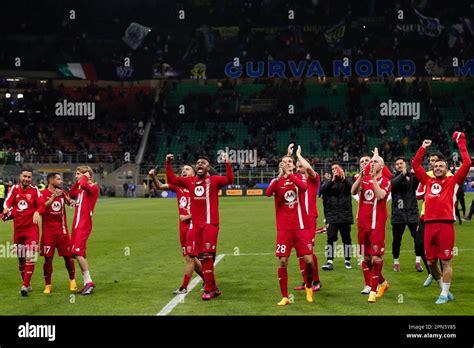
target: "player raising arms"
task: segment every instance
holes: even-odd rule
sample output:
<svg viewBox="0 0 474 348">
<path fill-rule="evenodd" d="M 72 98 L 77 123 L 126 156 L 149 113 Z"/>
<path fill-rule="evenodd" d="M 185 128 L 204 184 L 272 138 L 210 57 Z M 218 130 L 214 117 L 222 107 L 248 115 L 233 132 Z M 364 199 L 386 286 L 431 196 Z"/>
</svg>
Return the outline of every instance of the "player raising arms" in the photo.
<svg viewBox="0 0 474 348">
<path fill-rule="evenodd" d="M 360 193 L 358 216 L 358 234 L 360 253 L 365 256 L 362 265 L 365 282 L 365 286 L 361 293 L 365 294 L 369 293 L 368 302 L 372 303 L 376 302 L 376 297 L 381 297 L 390 285 L 385 280 L 382 275 L 383 262 L 382 257 L 384 253 L 385 235 L 385 229 L 386 221 L 388 216 L 386 204 L 391 188 L 391 181 L 383 174 L 384 161 L 378 154 L 377 148 L 375 148 L 374 155 L 370 161 L 370 166 L 366 166 L 359 174 L 352 187 L 351 193 L 354 195 Z"/>
<path fill-rule="evenodd" d="M 424 239 L 425 252 L 432 277 L 438 281 L 442 291 L 435 304 L 444 304 L 449 301 L 454 300 L 454 296 L 449 292 L 452 276 L 452 270 L 451 259 L 453 255 L 454 242 L 455 238 L 454 225 L 456 218 L 454 205 L 457 191 L 464 182 L 470 169 L 471 164 L 471 160 L 467 150 L 465 136 L 463 132 L 454 132 L 453 137 L 459 148 L 463 164 L 453 176 L 447 176 L 448 170 L 448 166 L 445 160 L 439 160 L 434 163 L 433 169 L 434 177 L 429 176 L 422 167 L 422 161 L 427 149 L 431 144 L 432 140 L 424 140 L 422 145 L 417 152 L 412 162 L 412 166 L 419 181 L 426 187 L 425 198 L 425 207 L 424 220 L 425 224 Z M 442 260 L 443 268 L 442 275 L 437 265 L 438 259 Z"/>
<path fill-rule="evenodd" d="M 91 233 L 92 229 L 92 217 L 96 202 L 100 192 L 97 184 L 93 183 L 92 179 L 93 173 L 92 169 L 88 166 L 77 167 L 75 176 L 76 180 L 75 184 L 71 187 L 69 194 L 71 197 L 76 199 L 75 208 L 71 238 L 71 254 L 78 262 L 81 269 L 84 283 L 84 287 L 79 291 L 83 295 L 88 295 L 93 292 L 95 285 L 91 278 L 89 268 L 88 262 L 86 258 L 86 244 Z"/>
<path fill-rule="evenodd" d="M 306 266 L 306 282 L 305 286 L 306 294 L 306 298 L 308 302 L 313 302 L 313 292 L 312 287 L 314 264 L 312 256 L 313 252 L 313 248 L 311 239 L 305 227 L 309 225 L 308 221 L 305 222 L 308 218 L 304 204 L 301 200 L 299 192 L 307 190 L 307 184 L 305 176 L 298 176 L 294 174 L 295 165 L 293 157 L 287 155 L 282 158 L 279 167 L 279 174 L 276 179 L 272 180 L 265 193 L 267 197 L 274 196 L 276 215 L 277 238 L 276 239 L 276 255 L 279 259 L 278 277 L 282 298 L 278 305 L 281 306 L 290 304 L 288 297 L 288 260 L 293 246 L 296 250 L 296 254 L 298 258 L 303 258 Z"/>
<path fill-rule="evenodd" d="M 190 210 L 190 205 L 191 203 L 189 190 L 172 184 L 164 184 L 159 181 L 157 177 L 157 169 L 153 169 L 149 171 L 149 175 L 152 179 L 154 186 L 159 190 L 170 190 L 176 193 L 178 204 L 179 222 L 179 233 L 181 246 L 183 255 L 186 261 L 185 273 L 182 284 L 179 288 L 172 293 L 177 294 L 183 294 L 187 293 L 187 287 L 194 271 L 203 279 L 202 266 L 198 258 L 189 256 L 186 249 L 186 239 L 188 235 L 188 232 L 192 222 L 192 216 Z M 195 169 L 190 165 L 184 165 L 181 169 L 181 177 L 195 177 Z"/>
<path fill-rule="evenodd" d="M 43 293 L 48 294 L 52 293 L 52 283 L 51 281 L 53 269 L 53 259 L 56 247 L 58 250 L 58 254 L 64 258 L 66 268 L 69 275 L 69 285 L 70 291 L 77 291 L 75 279 L 75 265 L 70 253 L 70 238 L 68 232 L 67 221 L 65 205 L 71 205 L 71 200 L 68 194 L 62 188 L 62 179 L 60 173 L 50 173 L 47 177 L 48 187 L 41 191 L 42 203 L 40 210 L 42 217 L 42 229 L 40 253 L 46 259 L 43 266 L 45 282 L 45 288 Z"/>
<path fill-rule="evenodd" d="M 19 176 L 19 184 L 14 185 L 9 191 L 4 204 L 3 215 L 12 217 L 14 221 L 14 243 L 16 252 L 19 259 L 18 267 L 23 281 L 20 291 L 22 296 L 27 296 L 32 289 L 30 283 L 35 266 L 35 260 L 37 256 L 37 252 L 39 237 L 39 228 L 38 224 L 40 219 L 41 196 L 40 192 L 36 186 L 32 185 L 33 169 L 29 167 L 23 167 Z"/>
<path fill-rule="evenodd" d="M 314 249 L 315 238 L 318 214 L 316 202 L 320 181 L 320 177 L 318 173 L 314 171 L 310 164 L 301 154 L 301 146 L 298 146 L 296 153 L 297 159 L 296 167 L 299 179 L 307 179 L 307 191 L 299 190 L 299 197 L 300 201 L 304 201 L 305 210 L 308 218 L 304 220 L 307 224 L 305 226 L 308 237 L 311 241 Z M 314 291 L 319 291 L 321 287 L 319 276 L 318 263 L 317 257 L 313 251 L 312 257 L 314 262 L 312 289 Z M 306 282 L 306 263 L 303 257 L 299 257 L 299 263 L 300 271 L 303 278 L 303 284 L 300 286 L 293 289 L 295 290 L 304 290 Z M 290 144 L 288 151 L 288 156 L 292 154 L 294 148 L 294 144 Z"/>
<path fill-rule="evenodd" d="M 186 240 L 186 251 L 194 261 L 201 254 L 202 264 L 202 269 L 205 285 L 202 300 L 209 300 L 220 295 L 221 293 L 216 284 L 214 273 L 214 257 L 216 253 L 219 228 L 219 220 L 218 197 L 219 189 L 227 185 L 232 184 L 234 177 L 231 165 L 227 153 L 222 153 L 221 158 L 226 162 L 226 176 L 209 175 L 211 167 L 209 159 L 204 156 L 199 156 L 195 166 L 196 176 L 188 177 L 176 177 L 173 171 L 172 164 L 174 157 L 171 153 L 166 156 L 166 173 L 168 184 L 175 185 L 186 189 L 189 191 L 191 202 L 192 227 L 188 230 Z"/>
</svg>

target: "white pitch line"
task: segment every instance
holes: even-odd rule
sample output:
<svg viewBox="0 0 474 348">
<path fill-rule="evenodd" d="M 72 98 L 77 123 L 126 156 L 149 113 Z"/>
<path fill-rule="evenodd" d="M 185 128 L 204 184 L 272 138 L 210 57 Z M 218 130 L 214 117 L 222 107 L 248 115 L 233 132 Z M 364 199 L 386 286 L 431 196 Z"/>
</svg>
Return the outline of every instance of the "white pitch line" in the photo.
<svg viewBox="0 0 474 348">
<path fill-rule="evenodd" d="M 197 275 L 191 282 L 188 287 L 188 292 L 185 294 L 176 295 L 172 300 L 168 302 L 168 304 L 163 307 L 156 315 L 159 316 L 165 316 L 169 314 L 179 303 L 183 301 L 186 296 L 191 292 L 193 288 L 201 282 L 201 278 Z M 216 258 L 214 263 L 214 267 L 215 266 L 224 258 L 225 254 L 219 254 Z"/>
</svg>

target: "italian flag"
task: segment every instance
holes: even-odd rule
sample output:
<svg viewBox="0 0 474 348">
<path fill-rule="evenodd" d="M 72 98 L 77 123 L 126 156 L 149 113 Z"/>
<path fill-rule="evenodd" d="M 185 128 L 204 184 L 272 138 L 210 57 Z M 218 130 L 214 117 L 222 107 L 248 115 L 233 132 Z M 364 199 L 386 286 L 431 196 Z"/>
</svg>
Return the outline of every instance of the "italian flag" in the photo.
<svg viewBox="0 0 474 348">
<path fill-rule="evenodd" d="M 97 80 L 97 75 L 93 64 L 81 63 L 68 63 L 64 64 L 60 64 L 58 67 L 59 72 L 66 77 L 76 77 L 81 79 L 90 80 Z"/>
</svg>

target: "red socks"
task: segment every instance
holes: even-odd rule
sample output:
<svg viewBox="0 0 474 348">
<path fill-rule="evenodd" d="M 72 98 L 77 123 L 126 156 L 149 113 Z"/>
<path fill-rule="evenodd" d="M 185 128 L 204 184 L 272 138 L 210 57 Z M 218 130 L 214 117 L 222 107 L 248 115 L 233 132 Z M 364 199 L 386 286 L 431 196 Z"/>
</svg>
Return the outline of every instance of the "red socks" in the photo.
<svg viewBox="0 0 474 348">
<path fill-rule="evenodd" d="M 18 266 L 20 274 L 22 278 L 23 281 L 24 279 L 25 263 L 19 263 Z"/>
<path fill-rule="evenodd" d="M 366 261 L 362 261 L 362 267 L 365 283 L 367 286 L 371 286 L 371 268 L 367 265 Z"/>
<path fill-rule="evenodd" d="M 299 258 L 299 264 L 300 272 L 303 278 L 303 281 L 306 282 L 306 264 L 303 258 Z"/>
<path fill-rule="evenodd" d="M 287 297 L 289 296 L 288 291 L 288 275 L 287 268 L 278 268 L 278 273 L 279 283 L 281 291 L 282 297 Z"/>
<path fill-rule="evenodd" d="M 45 280 L 45 284 L 47 285 L 51 285 L 51 280 L 52 276 L 53 268 L 52 258 L 45 258 L 45 261 L 43 265 L 43 272 Z"/>
<path fill-rule="evenodd" d="M 313 265 L 309 264 L 307 264 L 306 267 L 306 288 L 310 288 L 312 287 L 313 275 Z"/>
<path fill-rule="evenodd" d="M 210 292 L 216 289 L 216 284 L 214 274 L 214 263 L 213 256 L 209 255 L 204 257 L 202 261 L 203 275 L 205 284 L 204 291 L 209 292 Z"/>
<path fill-rule="evenodd" d="M 385 280 L 383 276 L 382 275 L 383 263 L 383 259 L 380 263 L 380 267 L 379 280 L 379 284 L 382 284 Z"/>
<path fill-rule="evenodd" d="M 34 262 L 26 262 L 25 265 L 24 269 L 23 286 L 29 287 L 30 285 L 30 281 L 32 277 L 32 275 L 34 271 L 35 266 Z"/>
<path fill-rule="evenodd" d="M 313 275 L 313 281 L 316 282 L 320 282 L 319 273 L 318 264 L 318 260 L 314 252 L 312 255 L 314 264 Z"/>
<path fill-rule="evenodd" d="M 187 289 L 189 282 L 191 278 L 190 276 L 186 275 L 184 275 L 183 282 L 181 286 L 181 288 L 186 289 Z"/>
<path fill-rule="evenodd" d="M 314 264 L 314 268 L 312 270 L 312 281 L 316 282 L 320 282 L 318 266 L 318 260 L 315 254 L 313 252 L 312 256 Z M 299 262 L 300 272 L 303 278 L 303 281 L 306 282 L 306 275 L 307 273 L 306 268 L 306 264 L 303 258 L 299 258 Z"/>
<path fill-rule="evenodd" d="M 379 283 L 379 279 L 381 274 L 382 264 L 381 262 L 374 262 L 376 263 L 372 263 L 372 267 L 371 284 L 371 291 L 375 292 L 377 291 L 377 287 Z"/>
<path fill-rule="evenodd" d="M 65 265 L 69 275 L 69 279 L 71 280 L 75 279 L 75 267 L 74 260 L 70 258 L 66 257 L 64 257 Z"/>
</svg>

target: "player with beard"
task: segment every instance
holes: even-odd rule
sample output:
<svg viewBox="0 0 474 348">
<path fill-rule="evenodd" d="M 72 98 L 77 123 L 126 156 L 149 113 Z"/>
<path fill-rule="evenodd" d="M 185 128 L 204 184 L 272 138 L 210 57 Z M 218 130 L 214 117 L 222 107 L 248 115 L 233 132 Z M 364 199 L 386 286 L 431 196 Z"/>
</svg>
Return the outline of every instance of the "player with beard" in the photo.
<svg viewBox="0 0 474 348">
<path fill-rule="evenodd" d="M 70 253 L 70 238 L 68 233 L 67 220 L 65 208 L 66 205 L 71 205 L 71 200 L 69 196 L 62 188 L 62 179 L 60 173 L 50 173 L 47 177 L 48 187 L 41 191 L 42 199 L 42 205 L 39 212 L 42 216 L 42 225 L 41 244 L 40 251 L 45 260 L 43 267 L 45 282 L 45 288 L 43 293 L 48 294 L 52 293 L 52 287 L 53 259 L 56 248 L 58 249 L 58 254 L 64 258 L 65 264 L 69 277 L 69 287 L 70 291 L 76 291 L 77 289 L 75 278 L 75 265 Z"/>
<path fill-rule="evenodd" d="M 424 236 L 425 224 L 424 220 L 425 204 L 424 198 L 425 192 L 425 186 L 421 183 L 419 183 L 416 193 L 417 200 L 424 200 L 421 207 L 420 216 L 416 233 L 415 240 L 416 248 L 424 251 Z M 438 152 L 433 152 L 428 156 L 429 162 L 428 160 L 429 171 L 426 172 L 428 176 L 434 177 L 434 173 L 433 171 L 435 163 L 440 160 L 444 160 L 444 156 Z M 426 257 L 422 258 L 426 269 L 429 275 L 426 279 L 423 284 L 424 287 L 428 287 L 432 282 L 434 280 L 427 262 Z M 446 176 L 453 176 L 452 172 L 448 170 Z M 442 263 L 440 259 L 440 264 L 441 272 L 443 269 Z"/>
<path fill-rule="evenodd" d="M 288 296 L 288 259 L 291 254 L 291 250 L 294 246 L 298 258 L 303 258 L 306 268 L 306 282 L 305 286 L 306 294 L 306 300 L 313 303 L 313 292 L 312 287 L 314 264 L 312 256 L 313 253 L 312 238 L 315 234 L 309 234 L 304 226 L 309 226 L 308 217 L 304 203 L 301 199 L 300 192 L 307 191 L 307 184 L 306 177 L 294 174 L 295 166 L 293 157 L 287 155 L 281 159 L 279 166 L 279 174 L 276 179 L 272 180 L 265 193 L 267 197 L 274 196 L 274 200 L 276 215 L 277 238 L 276 239 L 276 255 L 279 259 L 278 277 L 282 298 L 278 305 L 282 306 L 290 304 Z"/>
<path fill-rule="evenodd" d="M 226 164 L 226 176 L 209 175 L 211 168 L 209 159 L 204 156 L 199 156 L 195 166 L 196 176 L 190 177 L 176 177 L 173 171 L 172 162 L 174 158 L 173 154 L 166 155 L 166 174 L 168 183 L 174 185 L 187 189 L 189 191 L 191 202 L 190 209 L 192 217 L 192 227 L 188 230 L 186 240 L 186 250 L 190 257 L 194 259 L 198 258 L 201 253 L 202 265 L 202 269 L 205 285 L 202 300 L 210 300 L 222 294 L 217 286 L 214 274 L 214 257 L 217 251 L 217 245 L 219 229 L 219 217 L 218 198 L 219 190 L 223 187 L 232 184 L 234 178 L 232 169 L 227 153 L 221 153 L 221 158 Z"/>
<path fill-rule="evenodd" d="M 305 227 L 308 238 L 312 243 L 314 252 L 314 247 L 317 224 L 317 220 L 318 214 L 316 202 L 320 183 L 320 177 L 318 173 L 314 171 L 310 164 L 301 154 L 301 146 L 298 146 L 296 153 L 297 159 L 296 168 L 298 178 L 307 180 L 307 190 L 305 191 L 299 190 L 300 201 L 304 201 L 305 209 L 309 219 L 304 219 L 308 223 Z M 319 291 L 321 287 L 320 277 L 319 279 L 318 261 L 317 257 L 313 251 L 312 255 L 314 266 L 312 274 L 313 275 L 312 290 L 315 291 Z M 299 262 L 300 272 L 303 278 L 303 284 L 293 289 L 296 291 L 301 290 L 305 290 L 306 280 L 306 263 L 303 257 L 299 257 Z M 291 156 L 294 148 L 294 144 L 290 144 L 288 148 L 288 155 Z"/>
<path fill-rule="evenodd" d="M 16 253 L 19 259 L 18 267 L 23 281 L 20 291 L 21 296 L 27 296 L 32 290 L 30 283 L 34 271 L 37 254 L 39 235 L 39 228 L 38 224 L 40 220 L 41 194 L 37 187 L 32 184 L 33 173 L 33 169 L 29 167 L 24 167 L 21 171 L 19 177 L 20 184 L 14 185 L 9 191 L 3 206 L 3 220 L 13 218 L 14 222 L 14 242 Z"/>
<path fill-rule="evenodd" d="M 364 256 L 364 260 L 362 265 L 365 283 L 365 286 L 361 293 L 365 294 L 369 293 L 368 303 L 376 303 L 376 297 L 382 297 L 385 292 L 389 287 L 382 274 L 383 262 L 382 257 L 384 253 L 385 241 L 385 226 L 388 215 L 386 205 L 387 199 L 391 189 L 391 183 L 389 179 L 383 175 L 384 160 L 378 155 L 377 147 L 375 148 L 374 155 L 370 161 L 370 166 L 366 166 L 359 174 L 351 189 L 352 195 L 359 194 L 358 227 L 358 234 L 360 254 Z"/>
<path fill-rule="evenodd" d="M 188 232 L 192 223 L 192 217 L 190 209 L 191 202 L 189 190 L 172 184 L 164 184 L 159 181 L 157 177 L 157 169 L 153 169 L 148 172 L 157 190 L 170 190 L 176 193 L 178 205 L 179 221 L 179 233 L 182 252 L 186 262 L 185 273 L 182 284 L 179 288 L 172 293 L 177 294 L 183 294 L 187 293 L 187 288 L 194 271 L 203 279 L 202 266 L 198 258 L 189 256 L 186 249 L 186 239 L 188 235 Z M 184 165 L 181 169 L 181 177 L 195 177 L 195 169 L 190 165 Z"/>
<path fill-rule="evenodd" d="M 453 137 L 459 148 L 462 159 L 462 164 L 458 171 L 452 176 L 448 176 L 448 166 L 445 160 L 439 160 L 434 163 L 433 170 L 434 178 L 427 174 L 422 167 L 422 161 L 427 149 L 431 144 L 432 140 L 424 140 L 422 145 L 417 152 L 412 163 L 415 174 L 421 183 L 426 187 L 425 198 L 425 212 L 424 216 L 425 226 L 424 239 L 425 253 L 432 277 L 440 284 L 441 293 L 435 303 L 444 304 L 455 299 L 449 290 L 453 273 L 451 261 L 453 254 L 455 236 L 454 225 L 456 218 L 454 205 L 457 191 L 461 185 L 463 185 L 471 166 L 471 160 L 467 150 L 465 134 L 461 132 L 454 132 Z M 437 265 L 439 258 L 443 263 L 442 274 Z"/>
</svg>

